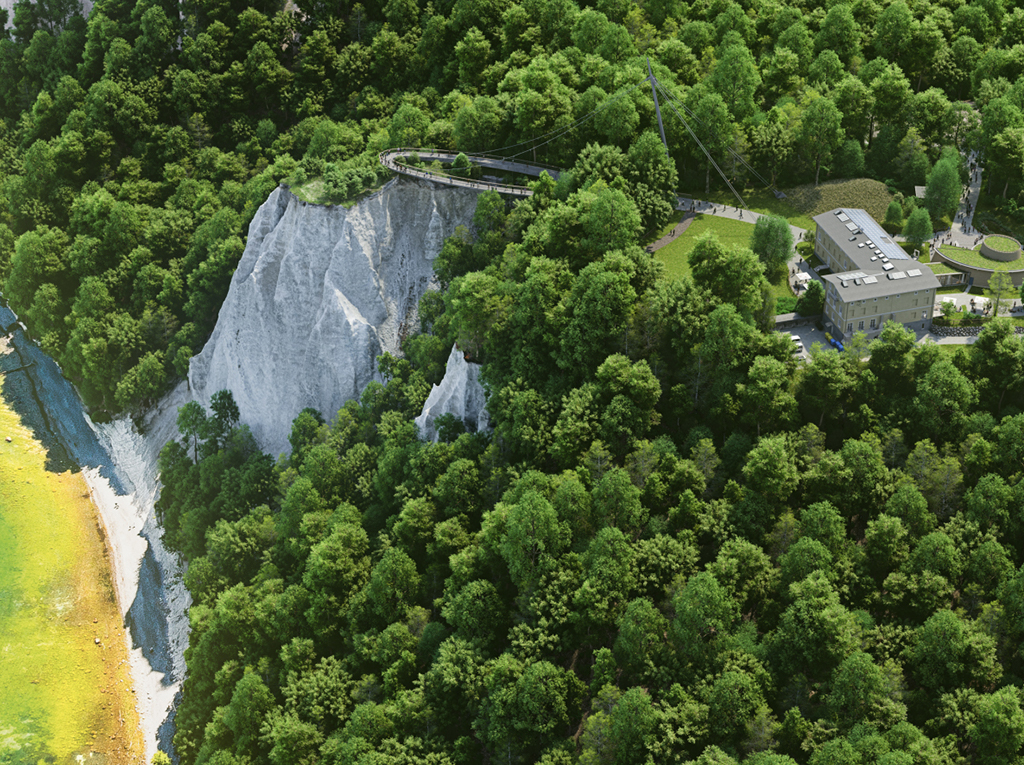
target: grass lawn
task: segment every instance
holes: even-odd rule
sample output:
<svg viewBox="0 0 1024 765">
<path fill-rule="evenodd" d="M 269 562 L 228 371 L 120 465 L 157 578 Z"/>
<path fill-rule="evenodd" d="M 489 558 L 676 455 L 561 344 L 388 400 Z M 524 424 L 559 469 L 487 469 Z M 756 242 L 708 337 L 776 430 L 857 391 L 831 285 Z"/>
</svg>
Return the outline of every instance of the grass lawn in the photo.
<svg viewBox="0 0 1024 765">
<path fill-rule="evenodd" d="M 754 224 L 708 215 L 698 214 L 685 233 L 665 247 L 656 252 L 655 256 L 665 264 L 667 277 L 680 277 L 691 273 L 687 255 L 692 250 L 697 238 L 708 231 L 713 231 L 721 242 L 728 248 L 749 247 Z"/>
<path fill-rule="evenodd" d="M 669 234 L 675 226 L 679 224 L 686 213 L 684 211 L 674 210 L 668 222 L 657 232 L 646 240 L 645 243 L 656 241 Z"/>
<path fill-rule="evenodd" d="M 803 260 L 813 269 L 814 269 L 825 264 L 820 259 L 813 251 L 805 255 L 802 255 Z"/>
<path fill-rule="evenodd" d="M 324 191 L 324 183 L 322 177 L 317 177 L 302 184 L 290 186 L 290 191 L 301 200 L 309 203 L 316 204 L 320 204 Z"/>
<path fill-rule="evenodd" d="M 741 192 L 749 208 L 757 212 L 783 216 L 793 225 L 809 230 L 813 229 L 813 217 L 838 207 L 861 208 L 866 210 L 878 221 L 883 221 L 887 207 L 893 198 L 883 183 L 867 178 L 829 181 L 819 185 L 807 184 L 783 190 L 787 198 L 779 201 L 770 190 L 745 190 Z M 692 194 L 697 198 L 734 206 L 737 200 L 727 191 L 714 191 L 709 196 L 697 191 Z"/>
<path fill-rule="evenodd" d="M 967 249 L 946 245 L 939 248 L 942 253 L 951 259 L 971 266 L 999 271 L 1007 271 L 1024 269 L 1024 260 L 1020 259 L 1008 262 L 993 260 L 985 257 L 976 249 Z"/>
<path fill-rule="evenodd" d="M 829 181 L 816 186 L 809 184 L 785 190 L 789 200 L 795 209 L 810 218 L 838 207 L 859 208 L 865 209 L 876 221 L 884 220 L 886 209 L 893 198 L 883 183 L 871 179 L 861 178 L 857 179 Z"/>
<path fill-rule="evenodd" d="M 940 262 L 929 262 L 922 258 L 921 262 L 925 263 L 933 273 L 960 273 L 957 269 Z"/>
<path fill-rule="evenodd" d="M 773 192 L 766 190 L 747 190 L 740 191 L 744 200 L 750 210 L 758 213 L 774 215 L 786 218 L 791 225 L 807 230 L 813 229 L 814 225 L 812 216 L 796 207 L 787 199 L 780 200 L 775 197 Z M 692 195 L 697 198 L 731 206 L 735 206 L 737 201 L 733 195 L 727 191 L 714 191 L 709 196 L 697 191 Z M 788 196 L 790 191 L 784 191 Z"/>
<path fill-rule="evenodd" d="M 713 231 L 727 248 L 748 247 L 754 224 L 708 215 L 698 214 L 685 233 L 665 247 L 655 252 L 654 256 L 665 265 L 665 275 L 669 278 L 678 278 L 691 273 L 688 256 L 694 245 L 697 238 L 708 231 Z M 773 296 L 777 299 L 794 295 L 786 281 L 778 285 L 771 285 Z"/>
<path fill-rule="evenodd" d="M 1003 236 L 989 236 L 984 243 L 992 250 L 1002 253 L 1010 253 L 1015 252 L 1020 249 L 1020 245 L 1016 240 Z"/>
</svg>

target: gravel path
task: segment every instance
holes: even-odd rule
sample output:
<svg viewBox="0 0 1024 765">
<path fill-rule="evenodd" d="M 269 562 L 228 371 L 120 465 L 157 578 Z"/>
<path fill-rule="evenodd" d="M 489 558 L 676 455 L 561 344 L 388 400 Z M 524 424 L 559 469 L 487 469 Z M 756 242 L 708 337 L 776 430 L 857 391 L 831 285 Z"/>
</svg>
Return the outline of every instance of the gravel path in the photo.
<svg viewBox="0 0 1024 765">
<path fill-rule="evenodd" d="M 659 239 L 647 247 L 648 252 L 654 252 L 666 246 L 684 234 L 696 217 L 696 214 L 688 212 L 669 234 Z"/>
</svg>

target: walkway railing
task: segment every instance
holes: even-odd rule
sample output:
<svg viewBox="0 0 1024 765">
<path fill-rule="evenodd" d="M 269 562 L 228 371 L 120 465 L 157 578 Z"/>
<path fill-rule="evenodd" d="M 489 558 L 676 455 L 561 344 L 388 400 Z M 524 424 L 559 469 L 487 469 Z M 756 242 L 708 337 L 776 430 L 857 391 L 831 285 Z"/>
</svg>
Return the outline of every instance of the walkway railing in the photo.
<svg viewBox="0 0 1024 765">
<path fill-rule="evenodd" d="M 454 174 L 434 169 L 417 168 L 398 162 L 397 159 L 405 159 L 412 155 L 430 160 L 452 161 L 459 156 L 458 152 L 422 148 L 405 147 L 388 150 L 380 153 L 377 158 L 383 166 L 395 172 L 413 177 L 417 177 L 458 187 L 480 190 L 494 190 L 511 196 L 526 197 L 533 195 L 532 190 L 526 186 L 465 178 Z M 487 154 L 464 155 L 472 162 L 484 167 L 522 174 L 539 176 L 541 172 L 548 171 L 554 178 L 558 178 L 558 170 L 552 166 L 546 165 L 513 161 Z"/>
</svg>

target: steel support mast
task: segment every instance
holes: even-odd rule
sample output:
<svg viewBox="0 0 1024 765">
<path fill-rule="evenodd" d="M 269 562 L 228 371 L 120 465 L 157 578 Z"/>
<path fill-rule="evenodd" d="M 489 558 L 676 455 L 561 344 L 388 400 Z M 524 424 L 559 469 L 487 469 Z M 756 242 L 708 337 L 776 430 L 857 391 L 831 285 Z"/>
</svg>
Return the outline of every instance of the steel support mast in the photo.
<svg viewBox="0 0 1024 765">
<path fill-rule="evenodd" d="M 665 147 L 666 155 L 669 156 L 669 149 L 666 138 L 663 124 L 657 92 L 655 86 L 656 80 L 652 71 L 650 62 L 648 56 L 647 60 L 648 72 L 648 76 L 647 80 L 651 86 L 656 110 L 656 114 L 661 138 Z"/>
</svg>

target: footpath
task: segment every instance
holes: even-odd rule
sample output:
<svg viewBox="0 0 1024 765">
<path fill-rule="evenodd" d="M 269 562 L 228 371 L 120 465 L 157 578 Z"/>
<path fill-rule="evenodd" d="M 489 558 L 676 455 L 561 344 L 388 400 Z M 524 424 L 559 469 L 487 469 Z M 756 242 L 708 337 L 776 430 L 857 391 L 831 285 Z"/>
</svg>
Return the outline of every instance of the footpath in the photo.
<svg viewBox="0 0 1024 765">
<path fill-rule="evenodd" d="M 648 251 L 652 253 L 666 246 L 685 233 L 698 214 L 703 214 L 740 221 L 754 225 L 763 215 L 747 209 L 686 197 L 677 197 L 676 210 L 686 213 L 672 231 L 648 246 Z M 799 257 L 794 249 L 788 265 L 790 286 L 796 292 L 797 281 L 796 276 L 802 272 L 819 281 L 822 281 L 821 277 L 816 273 Z M 790 228 L 793 235 L 794 244 L 805 240 L 808 235 L 807 230 L 791 225 Z"/>
<path fill-rule="evenodd" d="M 972 152 L 966 157 L 971 177 L 965 188 L 952 224 L 949 230 L 937 232 L 929 244 L 935 247 L 945 244 L 972 249 L 981 235 L 973 226 L 973 217 L 980 194 L 982 179 L 982 171 L 977 152 Z M 754 224 L 762 214 L 734 206 L 679 196 L 676 210 L 687 213 L 671 232 L 648 246 L 649 252 L 654 252 L 666 246 L 685 233 L 699 213 Z M 824 284 L 822 277 L 794 252 L 789 264 L 789 277 L 791 289 L 796 286 L 796 275 L 803 273 Z M 940 345 L 951 344 L 973 344 L 978 336 L 943 336 L 928 332 L 917 332 L 918 343 L 930 340 Z M 972 309 L 970 293 L 965 292 L 944 298 L 952 297 L 959 308 L 961 304 Z M 790 226 L 795 244 L 809 239 L 807 230 L 794 226 Z M 903 237 L 893 237 L 899 240 Z"/>
<path fill-rule="evenodd" d="M 968 166 L 970 170 L 970 180 L 961 197 L 960 202 L 952 224 L 949 230 L 936 233 L 932 241 L 933 245 L 948 244 L 971 249 L 977 242 L 981 235 L 973 225 L 973 217 L 980 194 L 982 179 L 982 172 L 977 152 L 971 152 L 967 157 Z"/>
</svg>

